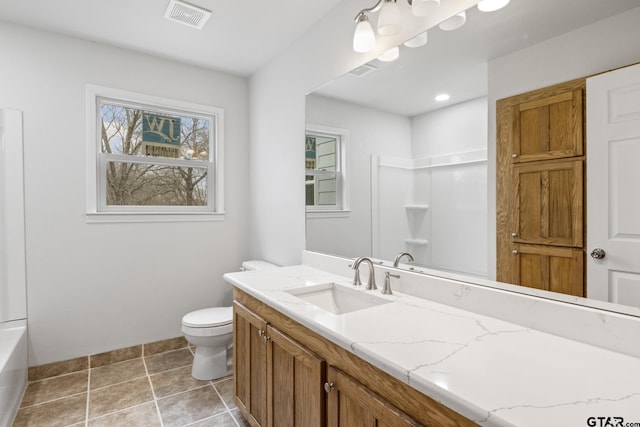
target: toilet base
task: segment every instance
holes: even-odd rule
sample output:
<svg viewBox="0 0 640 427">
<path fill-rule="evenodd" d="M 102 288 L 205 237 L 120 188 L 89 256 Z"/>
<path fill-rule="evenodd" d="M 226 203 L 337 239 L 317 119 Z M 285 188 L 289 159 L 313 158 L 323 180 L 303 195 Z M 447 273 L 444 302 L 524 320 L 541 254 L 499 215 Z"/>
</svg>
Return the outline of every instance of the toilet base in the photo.
<svg viewBox="0 0 640 427">
<path fill-rule="evenodd" d="M 226 347 L 213 347 L 196 346 L 192 369 L 192 376 L 198 380 L 212 380 L 224 377 L 232 374 L 232 365 L 230 355 L 231 351 Z"/>
</svg>

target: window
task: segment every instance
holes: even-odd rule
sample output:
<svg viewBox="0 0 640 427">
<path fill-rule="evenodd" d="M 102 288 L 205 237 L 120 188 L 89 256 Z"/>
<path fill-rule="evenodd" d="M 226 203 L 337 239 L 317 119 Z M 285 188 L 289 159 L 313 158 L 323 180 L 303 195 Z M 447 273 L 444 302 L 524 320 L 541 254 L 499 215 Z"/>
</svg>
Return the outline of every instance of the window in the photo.
<svg viewBox="0 0 640 427">
<path fill-rule="evenodd" d="M 89 191 L 89 214 L 100 214 L 136 217 L 140 220 L 140 215 L 150 215 L 157 220 L 160 213 L 165 220 L 210 219 L 215 214 L 222 214 L 222 134 L 223 110 L 214 108 L 190 104 L 103 88 L 89 87 L 90 116 L 95 118 L 88 126 L 91 131 L 91 146 L 89 164 L 95 164 L 95 174 L 91 172 L 90 177 L 95 176 L 94 191 Z M 185 214 L 191 217 L 178 217 Z"/>
<path fill-rule="evenodd" d="M 333 129 L 317 126 L 307 128 L 305 140 L 305 170 L 306 208 L 308 213 L 333 212 L 346 211 L 344 160 L 344 147 L 348 132 L 338 129 Z"/>
</svg>

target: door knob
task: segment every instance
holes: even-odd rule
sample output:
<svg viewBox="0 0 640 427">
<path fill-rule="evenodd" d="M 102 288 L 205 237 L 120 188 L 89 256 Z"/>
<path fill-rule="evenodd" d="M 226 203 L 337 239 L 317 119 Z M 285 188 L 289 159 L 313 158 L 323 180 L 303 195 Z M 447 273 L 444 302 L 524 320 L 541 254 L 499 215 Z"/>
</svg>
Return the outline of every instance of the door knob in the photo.
<svg viewBox="0 0 640 427">
<path fill-rule="evenodd" d="M 599 248 L 596 248 L 590 253 L 591 257 L 595 258 L 596 259 L 601 259 L 605 258 L 606 254 L 606 253 L 603 249 Z"/>
</svg>

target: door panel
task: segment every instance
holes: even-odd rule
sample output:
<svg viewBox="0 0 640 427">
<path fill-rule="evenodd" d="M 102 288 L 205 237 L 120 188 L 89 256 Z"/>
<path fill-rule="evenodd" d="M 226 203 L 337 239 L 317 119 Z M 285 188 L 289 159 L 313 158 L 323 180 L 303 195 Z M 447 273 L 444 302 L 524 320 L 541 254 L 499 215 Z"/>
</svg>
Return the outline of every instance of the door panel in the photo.
<svg viewBox="0 0 640 427">
<path fill-rule="evenodd" d="M 589 258 L 587 265 L 588 282 L 587 297 L 640 307 L 640 199 L 637 194 L 640 174 L 640 65 L 634 65 L 587 79 L 588 102 L 587 106 L 588 166 L 587 194 L 589 202 L 587 215 L 589 232 L 587 251 L 602 248 L 606 254 L 602 259 Z"/>
<path fill-rule="evenodd" d="M 267 377 L 269 381 L 267 389 L 269 394 L 268 399 L 268 425 L 274 427 L 320 427 L 325 425 L 325 398 L 323 390 L 325 366 L 324 361 L 273 327 L 268 327 L 267 333 L 268 337 L 267 366 L 268 370 Z"/>
<path fill-rule="evenodd" d="M 386 401 L 380 396 L 358 382 L 348 375 L 334 367 L 328 367 L 327 382 L 333 386 L 328 394 L 327 403 L 327 411 L 328 415 L 327 426 L 332 427 L 377 427 L 388 426 L 401 427 L 418 426 L 422 425 Z"/>
<path fill-rule="evenodd" d="M 584 254 L 582 250 L 544 246 L 524 245 L 514 245 L 513 258 L 514 284 L 577 296 L 584 296 L 584 283 L 583 279 L 584 273 Z"/>
<path fill-rule="evenodd" d="M 513 169 L 513 188 L 515 235 L 512 241 L 520 243 L 543 244 L 561 246 L 581 247 L 583 243 L 583 175 L 582 160 L 551 162 L 517 165 Z"/>
<path fill-rule="evenodd" d="M 519 104 L 515 116 L 514 131 L 512 149 L 514 163 L 582 156 L 583 152 L 583 89 L 575 89 L 544 97 L 544 89 L 540 93 L 540 98 Z"/>
<path fill-rule="evenodd" d="M 267 417 L 267 392 L 266 345 L 262 337 L 266 333 L 267 323 L 239 303 L 234 302 L 233 306 L 234 312 L 233 354 L 234 360 L 234 393 L 237 405 L 252 425 L 266 426 Z"/>
</svg>

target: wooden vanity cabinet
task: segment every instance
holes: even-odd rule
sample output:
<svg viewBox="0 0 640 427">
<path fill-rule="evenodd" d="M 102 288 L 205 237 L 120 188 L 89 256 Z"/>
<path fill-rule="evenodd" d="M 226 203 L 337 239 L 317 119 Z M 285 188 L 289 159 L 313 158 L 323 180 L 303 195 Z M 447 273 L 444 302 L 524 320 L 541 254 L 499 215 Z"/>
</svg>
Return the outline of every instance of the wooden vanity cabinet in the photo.
<svg viewBox="0 0 640 427">
<path fill-rule="evenodd" d="M 329 367 L 327 378 L 328 389 L 327 406 L 327 427 L 351 427 L 355 426 L 370 427 L 389 427 L 418 426 L 422 425 L 366 387 L 359 383 L 350 376 L 334 367 Z"/>
<path fill-rule="evenodd" d="M 234 302 L 234 386 L 236 403 L 251 425 L 275 427 L 298 426 L 319 427 L 324 426 L 325 400 L 323 389 L 325 369 L 325 362 L 269 324 L 263 319 L 240 304 Z"/>
<path fill-rule="evenodd" d="M 313 427 L 317 426 L 366 427 L 405 426 L 475 426 L 476 424 L 370 364 L 240 290 L 234 287 L 234 393 L 236 404 L 250 425 L 257 427 Z"/>
</svg>

